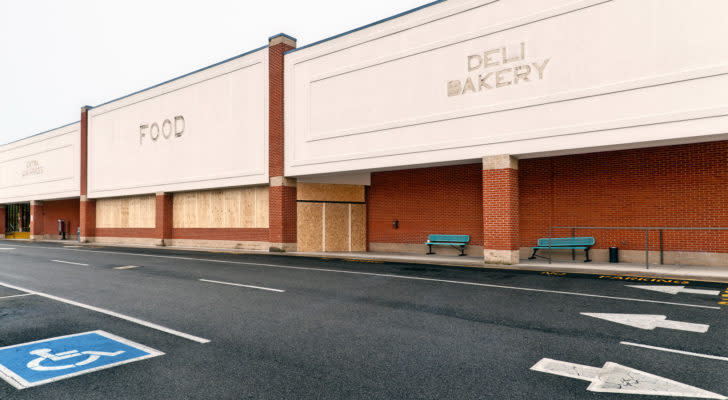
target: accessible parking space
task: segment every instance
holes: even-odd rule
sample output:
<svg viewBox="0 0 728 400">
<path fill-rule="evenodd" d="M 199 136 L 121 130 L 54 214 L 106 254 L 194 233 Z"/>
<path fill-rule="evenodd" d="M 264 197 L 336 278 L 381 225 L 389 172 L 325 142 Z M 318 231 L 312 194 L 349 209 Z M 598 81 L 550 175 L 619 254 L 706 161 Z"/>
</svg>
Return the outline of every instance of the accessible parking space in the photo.
<svg viewBox="0 0 728 400">
<path fill-rule="evenodd" d="M 201 383 L 196 378 L 194 362 L 188 358 L 200 344 L 109 316 L 34 295 L 5 300 L 0 305 L 0 379 L 0 398 L 37 399 L 115 399 L 152 397 L 153 393 L 179 394 L 183 398 L 186 383 Z M 190 375 L 183 381 L 169 377 L 185 376 L 185 371 Z"/>
</svg>

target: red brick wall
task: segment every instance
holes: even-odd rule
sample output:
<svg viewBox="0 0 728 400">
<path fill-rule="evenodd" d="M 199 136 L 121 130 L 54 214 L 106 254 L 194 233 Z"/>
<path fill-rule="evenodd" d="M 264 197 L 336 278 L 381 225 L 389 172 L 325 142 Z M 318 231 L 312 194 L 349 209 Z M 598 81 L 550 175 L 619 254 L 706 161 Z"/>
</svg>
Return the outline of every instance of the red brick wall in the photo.
<svg viewBox="0 0 728 400">
<path fill-rule="evenodd" d="M 66 235 L 76 235 L 78 227 L 80 226 L 80 201 L 77 199 L 69 200 L 47 201 L 43 202 L 43 225 L 42 234 L 51 234 L 53 235 L 58 234 L 57 226 L 58 228 L 57 220 L 62 219 L 66 221 Z"/>
<path fill-rule="evenodd" d="M 171 238 L 173 231 L 173 201 L 172 194 L 168 193 L 156 194 L 155 215 L 155 226 L 156 230 L 155 237 L 162 239 Z"/>
<path fill-rule="evenodd" d="M 294 48 L 284 43 L 280 43 L 269 48 L 269 177 L 280 177 L 284 175 L 284 53 Z M 296 200 L 296 191 L 295 187 L 279 186 L 269 188 L 269 221 L 270 227 L 268 240 L 273 243 L 296 243 L 297 239 L 296 232 L 297 227 L 296 216 L 297 209 Z"/>
<path fill-rule="evenodd" d="M 519 173 L 520 188 L 521 246 L 534 245 L 538 238 L 547 236 L 549 224 L 565 226 L 611 226 L 728 227 L 728 141 L 696 144 L 525 160 L 520 160 Z M 716 232 L 686 232 L 664 231 L 664 250 L 728 252 L 728 234 Z M 622 249 L 645 249 L 644 231 L 613 230 L 609 231 L 588 231 L 576 230 L 576 235 L 596 237 L 597 249 L 616 245 Z M 649 237 L 651 250 L 659 250 L 659 232 L 652 232 Z M 554 235 L 569 236 L 571 231 L 561 230 Z"/>
<path fill-rule="evenodd" d="M 92 237 L 96 236 L 96 205 L 95 200 L 81 200 L 80 203 L 80 215 L 81 237 Z"/>
<path fill-rule="evenodd" d="M 519 209 L 518 202 L 519 198 L 518 171 L 513 169 L 483 170 L 483 217 L 484 238 L 483 245 L 485 249 L 500 250 L 517 250 L 519 246 Z"/>
<path fill-rule="evenodd" d="M 483 245 L 482 163 L 464 165 L 383 172 L 376 172 L 371 175 L 371 186 L 367 192 L 368 232 L 369 243 L 399 243 L 424 244 L 428 234 L 470 234 L 472 245 Z M 399 229 L 394 229 L 391 222 L 399 219 Z"/>
<path fill-rule="evenodd" d="M 0 235 L 5 233 L 6 225 L 7 211 L 5 207 L 0 207 Z"/>
<path fill-rule="evenodd" d="M 296 188 L 285 186 L 273 186 L 269 188 L 269 230 L 270 234 L 269 241 L 273 243 L 297 243 L 297 238 L 296 232 L 297 226 L 297 217 Z"/>
</svg>

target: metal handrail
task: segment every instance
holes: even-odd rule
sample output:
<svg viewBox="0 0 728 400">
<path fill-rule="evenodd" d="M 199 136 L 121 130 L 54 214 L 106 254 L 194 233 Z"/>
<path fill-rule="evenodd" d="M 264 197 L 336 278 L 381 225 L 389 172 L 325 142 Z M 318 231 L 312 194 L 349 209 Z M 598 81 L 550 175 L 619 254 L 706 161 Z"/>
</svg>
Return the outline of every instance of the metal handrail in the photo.
<svg viewBox="0 0 728 400">
<path fill-rule="evenodd" d="M 728 227 L 647 227 L 604 227 L 582 226 L 549 226 L 549 264 L 552 264 L 552 251 L 551 242 L 553 229 L 571 229 L 573 238 L 576 229 L 619 230 L 645 230 L 645 263 L 646 269 L 649 269 L 649 231 L 659 231 L 660 237 L 660 264 L 664 264 L 663 247 L 663 230 L 711 230 L 728 231 Z M 572 259 L 573 257 L 573 251 L 572 249 Z"/>
</svg>

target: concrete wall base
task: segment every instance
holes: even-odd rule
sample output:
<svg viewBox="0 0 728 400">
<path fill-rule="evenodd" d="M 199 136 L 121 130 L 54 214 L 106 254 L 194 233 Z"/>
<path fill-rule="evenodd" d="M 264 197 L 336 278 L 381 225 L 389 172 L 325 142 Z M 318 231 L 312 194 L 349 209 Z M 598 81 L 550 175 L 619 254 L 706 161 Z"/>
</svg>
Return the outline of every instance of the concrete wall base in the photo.
<svg viewBox="0 0 728 400">
<path fill-rule="evenodd" d="M 519 250 L 506 250 L 484 249 L 483 253 L 484 257 L 484 262 L 487 264 L 498 264 L 513 265 L 519 263 Z"/>
<path fill-rule="evenodd" d="M 220 248 L 246 250 L 257 251 L 268 251 L 269 246 L 269 242 L 247 241 L 212 240 L 190 239 L 165 239 L 163 243 L 167 246 L 172 246 L 198 248 Z"/>
<path fill-rule="evenodd" d="M 57 234 L 42 234 L 40 235 L 31 235 L 30 239 L 33 240 L 60 240 L 61 236 Z M 77 235 L 71 235 L 67 234 L 66 237 L 66 241 L 77 241 L 78 237 Z"/>
<path fill-rule="evenodd" d="M 679 251 L 665 251 L 663 255 L 665 265 L 683 265 L 706 266 L 724 266 L 728 265 L 728 253 L 695 252 Z M 619 250 L 619 259 L 620 263 L 645 264 L 645 252 L 637 250 Z M 589 253 L 591 259 L 595 262 L 609 262 L 609 254 L 608 249 L 592 249 Z M 552 261 L 572 261 L 570 250 L 553 250 L 552 255 Z M 649 264 L 660 264 L 660 251 L 649 251 Z M 527 247 L 520 248 L 520 259 L 527 259 L 532 254 L 532 250 Z M 580 262 L 585 260 L 584 251 L 575 250 L 575 261 Z M 539 250 L 538 254 L 545 257 L 549 254 L 548 250 Z"/>
<path fill-rule="evenodd" d="M 296 252 L 297 250 L 297 243 L 267 243 L 267 247 L 268 248 L 264 249 L 272 252 Z"/>
<path fill-rule="evenodd" d="M 163 240 L 155 238 L 135 238 L 113 237 L 101 237 L 83 238 L 82 236 L 82 242 L 87 243 L 110 244 L 124 244 L 135 245 L 158 246 L 164 246 Z"/>
<path fill-rule="evenodd" d="M 389 243 L 369 243 L 369 252 L 403 253 L 424 254 L 428 252 L 428 246 L 421 244 Z M 447 246 L 433 246 L 433 252 L 439 255 L 457 255 L 461 253 L 458 249 Z M 481 256 L 483 253 L 483 246 L 472 246 L 468 245 L 465 249 L 465 254 L 469 256 Z"/>
</svg>

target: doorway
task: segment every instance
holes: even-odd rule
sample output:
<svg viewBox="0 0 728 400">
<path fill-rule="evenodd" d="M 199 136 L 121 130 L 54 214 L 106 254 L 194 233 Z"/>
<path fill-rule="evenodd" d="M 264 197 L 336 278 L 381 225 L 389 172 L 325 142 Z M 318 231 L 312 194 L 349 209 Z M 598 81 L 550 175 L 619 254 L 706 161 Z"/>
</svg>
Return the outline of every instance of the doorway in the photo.
<svg viewBox="0 0 728 400">
<path fill-rule="evenodd" d="M 5 239 L 30 239 L 30 204 L 26 203 L 24 204 L 12 204 L 5 207 L 6 216 L 5 221 Z"/>
</svg>

